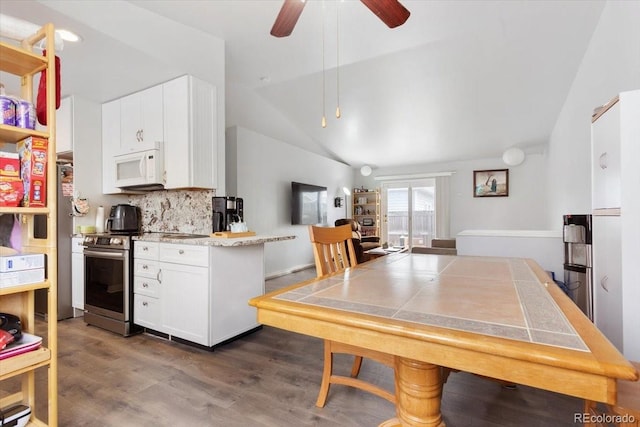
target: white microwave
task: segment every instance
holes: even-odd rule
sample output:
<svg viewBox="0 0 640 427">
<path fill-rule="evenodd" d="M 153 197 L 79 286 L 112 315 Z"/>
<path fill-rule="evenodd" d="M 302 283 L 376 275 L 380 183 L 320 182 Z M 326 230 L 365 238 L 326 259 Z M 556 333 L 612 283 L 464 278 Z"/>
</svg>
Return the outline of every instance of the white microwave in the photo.
<svg viewBox="0 0 640 427">
<path fill-rule="evenodd" d="M 160 189 L 164 188 L 164 166 L 162 150 L 157 148 L 137 152 L 119 155 L 113 157 L 113 166 L 115 170 L 115 187 L 144 190 Z"/>
</svg>

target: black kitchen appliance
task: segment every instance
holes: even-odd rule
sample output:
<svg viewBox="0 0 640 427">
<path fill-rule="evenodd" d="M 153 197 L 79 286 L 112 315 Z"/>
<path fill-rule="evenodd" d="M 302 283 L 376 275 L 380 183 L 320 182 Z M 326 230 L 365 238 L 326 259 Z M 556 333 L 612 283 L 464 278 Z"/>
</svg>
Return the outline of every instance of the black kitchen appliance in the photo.
<svg viewBox="0 0 640 427">
<path fill-rule="evenodd" d="M 125 233 L 136 232 L 140 230 L 141 216 L 139 208 L 135 206 L 126 204 L 119 204 L 111 207 L 109 216 L 106 222 L 106 231 L 113 233 Z"/>
<path fill-rule="evenodd" d="M 115 332 L 125 336 L 131 335 L 141 330 L 133 324 L 133 237 L 138 231 L 127 234 L 121 232 L 110 234 L 105 233 L 85 235 L 83 239 L 83 250 L 85 281 L 85 306 L 84 319 L 85 323 Z"/>
<path fill-rule="evenodd" d="M 234 222 L 241 222 L 243 219 L 243 200 L 242 198 L 230 196 L 226 197 L 222 196 L 223 197 L 212 197 L 212 231 L 215 232 L 230 231 L 230 224 Z"/>
<path fill-rule="evenodd" d="M 563 237 L 565 257 L 564 264 L 564 281 L 572 299 L 589 318 L 593 321 L 592 260 L 592 220 L 591 215 L 585 214 L 580 214 L 576 215 L 563 215 Z"/>
</svg>

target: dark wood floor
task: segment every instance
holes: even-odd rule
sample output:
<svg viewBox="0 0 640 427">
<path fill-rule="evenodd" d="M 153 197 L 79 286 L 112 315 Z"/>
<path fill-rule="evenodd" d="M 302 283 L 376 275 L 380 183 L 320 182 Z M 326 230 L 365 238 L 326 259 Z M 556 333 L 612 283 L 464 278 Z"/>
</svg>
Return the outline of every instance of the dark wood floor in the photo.
<svg viewBox="0 0 640 427">
<path fill-rule="evenodd" d="M 85 324 L 81 318 L 59 322 L 59 426 L 68 426 L 308 426 L 374 426 L 394 416 L 394 406 L 383 399 L 343 386 L 332 386 L 326 407 L 315 407 L 322 367 L 322 340 L 268 327 L 227 344 L 211 352 L 144 334 L 125 338 Z M 469 426 L 572 426 L 575 413 L 581 412 L 582 400 L 523 386 L 511 391 L 495 383 L 464 373 L 451 374 L 444 390 L 442 409 L 448 427 Z M 365 361 L 361 373 L 362 377 L 393 389 L 393 374 L 385 368 Z M 267 281 L 267 290 L 275 289 L 314 276 L 314 269 Z M 337 360 L 340 371 L 348 372 L 352 361 L 345 357 Z M 43 395 L 45 382 L 38 380 L 38 395 Z M 36 409 L 40 414 L 47 410 L 44 406 Z"/>
</svg>

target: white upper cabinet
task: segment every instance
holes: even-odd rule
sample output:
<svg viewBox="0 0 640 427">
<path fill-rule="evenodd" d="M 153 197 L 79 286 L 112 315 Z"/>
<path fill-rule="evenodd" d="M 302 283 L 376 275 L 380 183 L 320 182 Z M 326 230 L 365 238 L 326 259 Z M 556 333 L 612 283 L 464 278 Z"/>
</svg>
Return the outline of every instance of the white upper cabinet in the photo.
<svg viewBox="0 0 640 427">
<path fill-rule="evenodd" d="M 120 104 L 120 149 L 118 154 L 123 154 L 151 149 L 155 147 L 156 143 L 163 141 L 163 89 L 161 84 L 150 88 L 124 97 L 119 100 Z"/>
<path fill-rule="evenodd" d="M 183 76 L 168 82 L 122 98 L 103 104 L 102 109 L 103 179 L 103 193 L 112 194 L 123 192 L 116 185 L 116 178 L 114 156 L 118 156 L 158 148 L 163 149 L 165 189 L 191 188 L 216 189 L 218 172 L 218 132 L 217 95 L 216 88 L 210 84 L 191 76 Z"/>
<path fill-rule="evenodd" d="M 191 76 L 183 76 L 164 84 L 164 145 L 165 155 L 166 189 L 189 188 L 197 188 L 210 189 L 216 188 L 217 166 L 217 99 L 216 88 L 210 84 Z"/>
<path fill-rule="evenodd" d="M 104 194 L 117 194 L 122 192 L 115 184 L 115 169 L 113 165 L 113 158 L 120 150 L 120 100 L 116 100 L 102 104 L 102 167 L 103 187 L 102 189 Z"/>
<path fill-rule="evenodd" d="M 620 130 L 620 102 L 615 100 L 615 104 L 593 122 L 592 129 L 592 209 L 621 208 L 621 183 Z"/>
</svg>

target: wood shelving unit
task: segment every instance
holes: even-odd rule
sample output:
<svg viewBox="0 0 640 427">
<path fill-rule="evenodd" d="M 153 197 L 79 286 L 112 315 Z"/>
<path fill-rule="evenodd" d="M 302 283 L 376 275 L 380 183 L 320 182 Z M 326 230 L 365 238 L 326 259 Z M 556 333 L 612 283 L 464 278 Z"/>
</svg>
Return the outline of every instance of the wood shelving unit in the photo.
<svg viewBox="0 0 640 427">
<path fill-rule="evenodd" d="M 361 225 L 361 234 L 364 236 L 373 236 L 380 237 L 380 212 L 381 207 L 380 202 L 380 194 L 379 190 L 370 190 L 364 191 L 361 189 L 355 188 L 352 194 L 352 212 L 353 218 Z"/>
<path fill-rule="evenodd" d="M 46 69 L 47 85 L 46 89 L 48 126 L 46 132 L 0 125 L 0 143 L 11 145 L 31 135 L 48 139 L 47 178 L 47 203 L 45 208 L 0 207 L 0 214 L 17 214 L 21 225 L 22 233 L 22 252 L 45 253 L 47 277 L 44 282 L 0 289 L 0 311 L 20 316 L 23 331 L 35 335 L 35 290 L 48 289 L 48 320 L 42 348 L 2 360 L 0 364 L 0 408 L 18 404 L 28 405 L 32 410 L 28 426 L 58 426 L 57 353 L 57 296 L 56 199 L 57 193 L 56 189 L 55 102 L 55 55 L 50 54 L 45 57 L 33 49 L 35 44 L 46 38 L 46 51 L 54 53 L 54 25 L 46 24 L 37 33 L 25 40 L 18 46 L 0 41 L 0 70 L 18 76 L 21 82 L 21 97 L 35 104 L 33 79 L 40 72 Z M 47 381 L 46 402 L 36 404 L 36 369 L 47 369 Z M 47 238 L 33 238 L 34 215 L 46 215 Z M 4 382 L 14 382 L 17 377 L 21 379 L 18 392 L 4 388 Z M 37 413 L 36 406 L 49 409 L 45 420 Z"/>
</svg>

